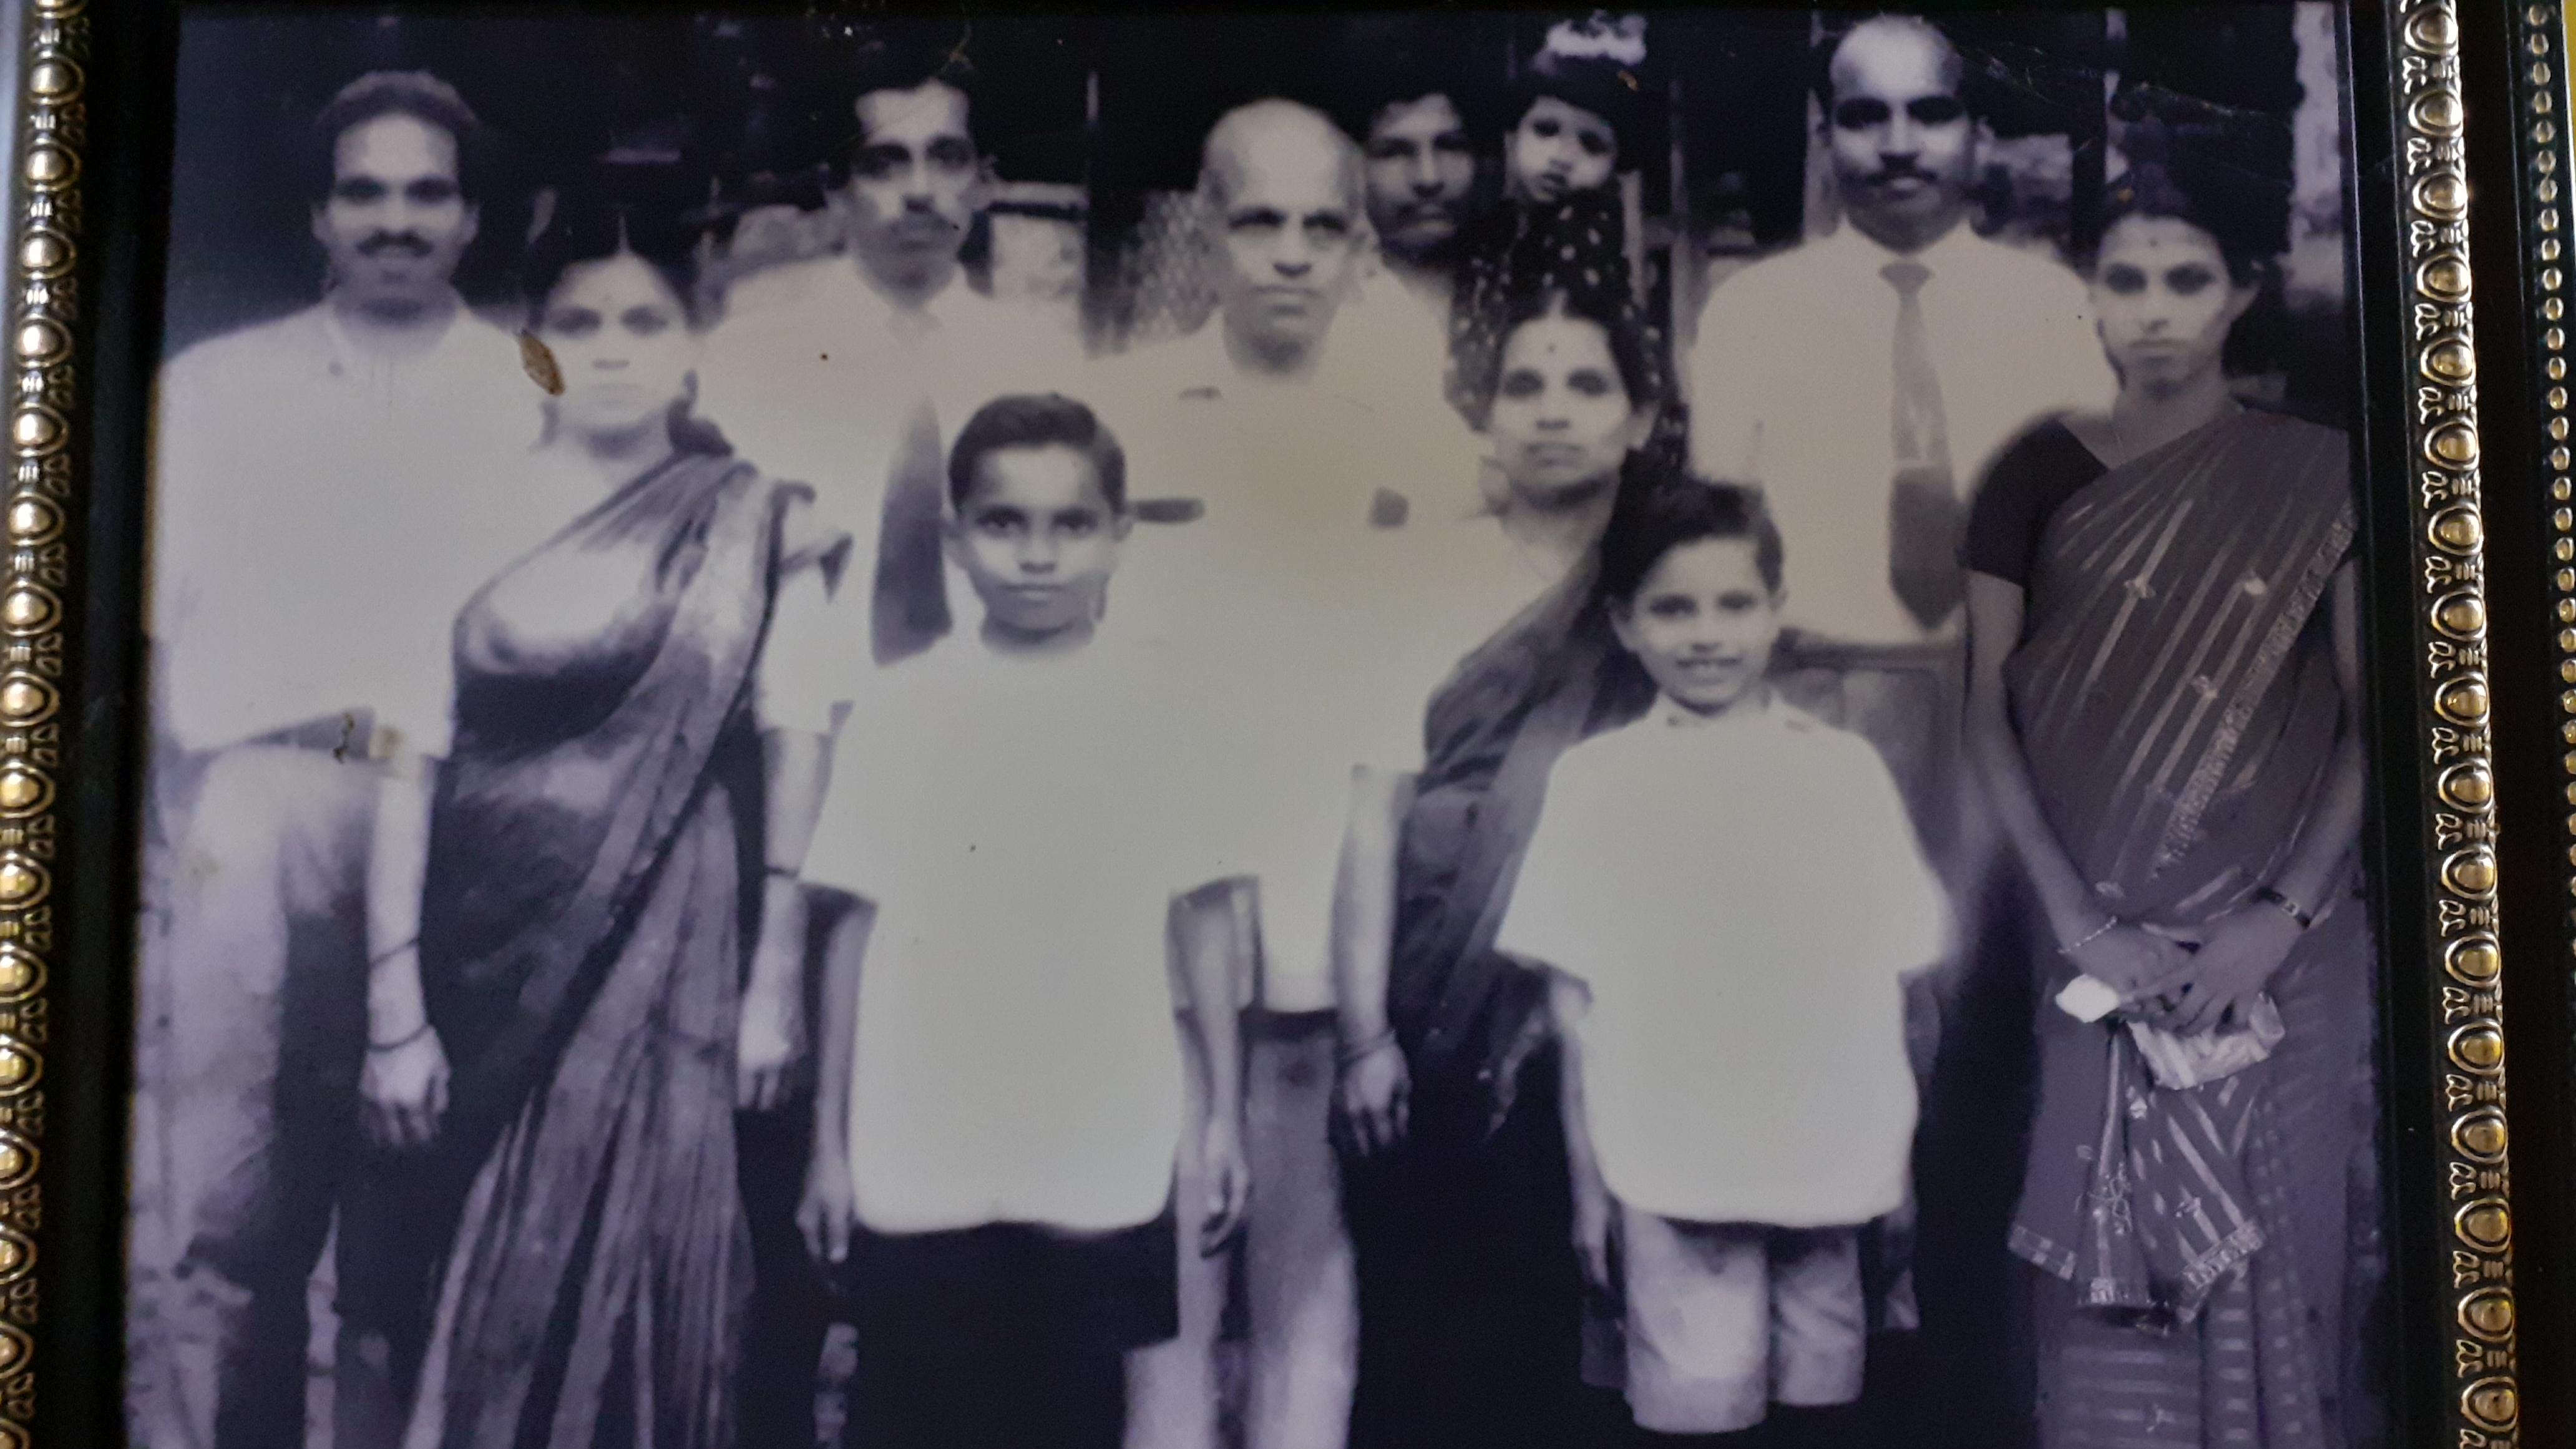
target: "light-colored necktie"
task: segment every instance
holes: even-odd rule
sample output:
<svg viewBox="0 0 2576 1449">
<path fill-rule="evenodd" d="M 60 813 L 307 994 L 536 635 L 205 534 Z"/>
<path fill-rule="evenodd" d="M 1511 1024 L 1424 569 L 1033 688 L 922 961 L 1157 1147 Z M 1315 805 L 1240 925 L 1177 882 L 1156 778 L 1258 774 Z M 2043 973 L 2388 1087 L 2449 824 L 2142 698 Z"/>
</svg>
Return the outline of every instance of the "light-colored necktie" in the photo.
<svg viewBox="0 0 2576 1449">
<path fill-rule="evenodd" d="M 1902 258 L 1883 267 L 1880 274 L 1895 288 L 1900 299 L 1893 340 L 1891 438 L 1895 463 L 1890 502 L 1890 582 L 1898 600 L 1926 630 L 1941 624 L 1959 607 L 1965 590 L 1960 548 L 1965 521 L 1950 458 L 1945 413 L 1920 295 L 1931 271 L 1920 262 Z"/>
</svg>

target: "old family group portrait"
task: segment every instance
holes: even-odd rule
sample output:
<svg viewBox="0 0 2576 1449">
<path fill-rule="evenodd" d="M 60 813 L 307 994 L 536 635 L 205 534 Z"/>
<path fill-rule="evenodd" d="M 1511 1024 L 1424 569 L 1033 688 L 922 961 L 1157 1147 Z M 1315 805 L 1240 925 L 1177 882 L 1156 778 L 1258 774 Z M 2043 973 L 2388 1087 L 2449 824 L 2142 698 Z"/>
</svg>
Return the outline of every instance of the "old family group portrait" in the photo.
<svg viewBox="0 0 2576 1449">
<path fill-rule="evenodd" d="M 130 1424 L 152 1449 L 853 1449 L 2367 1445 L 2384 1441 L 2373 933 L 2365 884 L 2342 61 L 2328 5 L 1948 16 L 1795 11 L 978 21 L 207 13 L 184 22 L 151 500 L 149 768 L 132 1149 Z"/>
</svg>

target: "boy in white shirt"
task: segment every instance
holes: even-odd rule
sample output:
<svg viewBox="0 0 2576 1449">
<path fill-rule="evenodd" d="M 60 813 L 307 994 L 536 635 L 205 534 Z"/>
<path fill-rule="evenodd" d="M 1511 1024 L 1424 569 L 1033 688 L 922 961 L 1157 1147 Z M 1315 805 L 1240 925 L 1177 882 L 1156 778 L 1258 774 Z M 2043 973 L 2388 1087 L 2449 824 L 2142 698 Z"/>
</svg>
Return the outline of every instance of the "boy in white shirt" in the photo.
<svg viewBox="0 0 2576 1449">
<path fill-rule="evenodd" d="M 1772 1402 L 1815 1409 L 1859 1397 L 1866 1337 L 1859 1233 L 1904 1200 L 1917 1098 L 1905 1040 L 1905 980 L 1945 957 L 1949 910 L 1889 773 L 1870 743 L 1781 703 L 1764 678 L 1780 628 L 1782 554 L 1778 531 L 1745 489 L 1680 480 L 1650 497 L 1605 540 L 1601 582 L 1617 637 L 1657 685 L 1658 700 L 1642 720 L 1575 746 L 1558 761 L 1496 945 L 1550 969 L 1563 1042 L 1564 1091 L 1578 1248 L 1595 1289 L 1623 1301 L 1626 1396 L 1639 1427 L 1661 1434 L 1731 1433 L 1763 1422 Z"/>
<path fill-rule="evenodd" d="M 984 603 L 984 624 L 884 673 L 847 726 L 856 750 L 829 790 L 804 874 L 865 901 L 829 939 L 816 1136 L 802 1220 L 816 1256 L 847 1269 L 861 1336 L 853 1406 L 867 1444 L 1116 1448 L 1125 1428 L 1124 1352 L 1176 1332 L 1175 1172 L 1188 1086 L 1173 994 L 1184 1001 L 1210 1109 L 1198 1152 L 1210 1190 L 1200 1247 L 1214 1252 L 1238 1227 L 1249 1190 L 1243 1154 L 1232 926 L 1213 838 L 1214 780 L 1195 765 L 1216 737 L 1182 718 L 1189 693 L 1139 652 L 1092 636 L 1129 521 L 1120 447 L 1084 405 L 1053 395 L 997 398 L 962 428 L 950 459 L 949 552 Z"/>
</svg>

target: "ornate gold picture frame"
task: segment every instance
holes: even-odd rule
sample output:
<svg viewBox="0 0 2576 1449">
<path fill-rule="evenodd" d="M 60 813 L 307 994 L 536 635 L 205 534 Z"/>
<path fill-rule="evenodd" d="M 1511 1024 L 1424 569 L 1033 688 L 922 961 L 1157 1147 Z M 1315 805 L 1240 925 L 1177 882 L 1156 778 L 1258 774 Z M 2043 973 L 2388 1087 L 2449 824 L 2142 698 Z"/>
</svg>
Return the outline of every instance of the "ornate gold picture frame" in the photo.
<svg viewBox="0 0 2576 1449">
<path fill-rule="evenodd" d="M 2358 440 L 2353 447 L 2353 556 L 2360 561 L 2358 613 L 2355 615 L 2370 692 L 2351 708 L 2352 728 L 2368 743 L 2369 805 L 2355 848 L 2371 882 L 2368 924 L 2376 938 L 2376 1034 L 2369 1065 L 2377 1073 L 2377 1113 L 2363 1130 L 2376 1135 L 2384 1239 L 2377 1246 L 2387 1262 L 2367 1352 L 2342 1373 L 2379 1401 L 2348 1442 L 2474 1449 L 2553 1442 L 2576 1431 L 2576 1398 L 2566 1402 L 2525 1373 L 2519 1348 L 2576 1341 L 2563 1286 L 2535 1296 L 2528 1287 L 2531 1267 L 2523 1262 L 2526 1298 L 2517 1300 L 2517 1243 L 2529 1253 L 2536 1234 L 2563 1250 L 2575 1237 L 2562 1218 L 2576 1193 L 2563 1184 L 2565 1143 L 2535 1138 L 2531 1126 L 2562 1132 L 2572 1088 L 2549 1075 L 2563 1073 L 2563 1059 L 2542 1063 L 2543 1083 L 2509 1104 L 2505 1093 L 2508 995 L 2515 1000 L 2517 1053 L 2533 1037 L 2565 1039 L 2569 1032 L 2563 1019 L 2535 1028 L 2519 1015 L 2534 1001 L 2551 1014 L 2563 1013 L 2575 992 L 2568 964 L 2575 928 L 2565 892 L 2576 878 L 2576 501 L 2571 500 L 2564 274 L 2576 272 L 2576 257 L 2561 254 L 2571 231 L 2561 187 L 2576 185 L 2568 128 L 2576 122 L 2568 87 L 2568 17 L 2556 0 L 2506 8 L 2461 6 L 2454 0 L 2307 7 L 2299 20 L 2315 74 L 2331 75 L 2342 89 L 2338 122 L 2327 140 L 2342 148 L 2334 163 L 2340 178 L 2317 212 L 2325 217 L 2317 254 L 2333 257 L 2350 279 L 2333 348 L 2354 359 L 2349 407 L 2341 417 Z M 17 114 L 3 164 L 9 177 L 9 354 L 17 389 L 7 407 L 11 481 L 0 514 L 9 542 L 6 578 L 0 578 L 0 1449 L 30 1444 L 197 1444 L 187 1411 L 157 1416 L 134 1405 L 183 1378 L 139 1335 L 145 1231 L 127 1227 L 136 1191 L 158 1191 L 132 1155 L 166 1124 L 135 1102 L 167 1082 L 144 1040 L 150 993 L 136 920 L 153 905 L 153 886 L 141 882 L 158 751 L 163 749 L 154 670 L 158 617 L 147 617 L 146 598 L 186 544 L 153 536 L 166 522 L 151 451 L 156 403 L 155 377 L 166 353 L 242 321 L 250 314 L 203 303 L 178 285 L 191 245 L 185 180 L 173 183 L 173 156 L 187 147 L 193 119 L 175 93 L 189 73 L 189 26 L 269 24 L 287 47 L 297 44 L 297 24 L 350 8 L 318 5 L 302 11 L 267 12 L 203 0 L 23 0 L 0 8 L 14 73 L 0 74 Z M 1816 140 L 1781 198 L 1760 190 L 1766 183 L 1758 165 L 1724 183 L 1685 181 L 1685 154 L 1711 143 L 1686 120 L 1654 133 L 1673 158 L 1667 176 L 1656 164 L 1619 173 L 1602 192 L 1604 209 L 1662 252 L 1641 241 L 1635 256 L 1662 256 L 1639 269 L 1632 291 L 1667 361 L 1716 352 L 1676 319 L 1700 316 L 1738 271 L 1768 264 L 1756 259 L 1829 234 L 1845 203 L 1837 198 L 1828 142 Z M 1731 8 L 1648 7 L 1632 15 L 1570 15 L 1557 28 L 1523 16 L 1520 23 L 1490 20 L 1498 73 L 1515 86 L 1543 70 L 1549 46 L 1588 62 L 1604 59 L 1675 118 L 1687 114 L 1691 60 L 1667 57 L 1725 55 L 1726 75 L 1747 73 L 1751 63 L 1691 28 Z M 1135 214 L 1111 216 L 1097 193 L 1056 176 L 1056 163 L 1031 163 L 1028 178 L 994 166 L 989 157 L 974 163 L 999 184 L 980 194 L 977 244 L 993 257 L 1025 245 L 1036 258 L 1054 239 L 1070 235 L 1076 258 L 1115 224 L 1128 262 L 1146 254 L 1157 265 L 1180 269 L 1153 245 L 1181 246 L 1156 230 L 1178 235 L 1192 225 L 1187 178 L 1136 184 Z M 1261 890 L 1226 896 L 1247 959 L 1230 988 L 1253 1002 L 1246 1042 L 1263 1031 L 1294 1034 L 1290 1018 L 1313 1016 L 1325 1083 L 1342 1082 L 1341 1094 L 1331 1098 L 1334 1131 L 1366 1138 L 1377 1119 L 1351 1086 L 1372 1056 L 1390 1050 L 1410 1061 L 1419 1102 L 1429 1103 L 1440 1031 L 1382 1009 L 1373 1023 L 1320 1006 L 1274 1002 L 1264 977 L 1288 953 L 1255 940 Z M 1222 281 L 1191 283 L 1219 290 L 1192 305 L 1175 283 L 1170 296 L 1103 262 L 1099 255 L 1068 285 L 1096 353 L 1106 329 L 1124 343 L 1156 328 L 1186 330 L 1175 318 L 1195 307 L 1224 326 Z M 2007 89 L 2102 88 L 2099 55 L 2054 54 L 2041 41 L 1961 44 L 1955 71 Z M 2097 204 L 2117 177 L 2105 177 L 2105 157 L 2120 150 L 2099 135 L 2068 141 L 2062 153 L 2034 144 L 2021 169 L 1996 164 L 1980 176 L 2007 199 L 1994 205 L 2008 211 L 2013 197 L 2054 186 L 2094 198 L 2066 211 Z M 1810 111 L 1786 124 L 1798 134 L 1829 136 L 1836 114 L 1822 108 L 1837 73 L 1836 40 L 1869 18 L 1859 12 L 1798 12 L 1795 41 L 1777 52 L 1803 61 L 1814 45 L 1826 77 L 1811 102 L 1803 85 L 1791 89 Z M 1219 34 L 1231 24 L 1176 12 L 1152 24 L 1056 13 L 1052 6 L 996 10 L 985 34 L 1091 23 L 1120 44 L 1143 45 L 1140 36 Z M 1111 497 L 1111 512 L 1133 513 L 1148 536 L 1158 527 L 1175 535 L 1223 512 L 1223 499 L 1167 496 L 1153 477 L 1151 447 L 1131 446 L 1140 497 Z M 550 331 L 542 301 L 517 329 L 529 385 L 561 398 L 567 370 L 583 357 L 560 331 Z M 2082 922 L 2030 951 L 2031 959 L 2089 981 L 2068 961 L 2121 924 L 2117 889 L 2074 877 L 2103 919 L 2099 931 Z M 1789 641 L 1771 661 L 1773 680 L 1850 671 L 1853 656 L 1825 628 L 1803 632 L 1793 616 Z M 847 168 L 819 182 L 813 205 L 791 200 L 768 207 L 785 238 L 798 226 L 827 231 L 848 221 Z M 2552 642 L 2553 683 L 2546 699 L 2519 693 L 2492 653 L 2497 638 Z M 1105 84 L 1096 65 L 1089 75 L 1087 94 L 1078 83 L 1068 126 L 1097 141 L 1121 97 L 1115 79 Z M 2295 916 L 2303 932 L 2330 909 L 2279 890 L 2275 877 L 2234 882 L 2248 908 Z M 511 216 L 511 223 L 540 241 L 580 200 L 569 183 L 547 190 L 547 199 Z M 573 258 L 569 271 L 651 249 L 631 211 L 618 211 L 614 245 Z M 1638 1383 L 1639 1323 L 1632 1303 L 1624 1397 L 1639 1425 L 1664 1412 Z M 1367 499 L 1369 528 L 1390 533 L 1421 524 L 1406 497 L 1380 490 Z M 1904 1309 L 1871 1282 L 1872 1355 L 1893 1331 L 1901 1336 L 1913 1286 L 1903 1288 Z M 414 1443 L 482 1442 L 455 1421 L 425 1420 L 415 1405 L 408 1424 Z M 1266 1442 L 1258 1412 L 1246 1411 L 1241 1394 L 1213 1416 L 1222 1431 Z M 2067 242 L 2063 250 L 2089 252 L 2101 243 L 2100 229 L 2062 218 L 2033 225 Z M 1833 1062 L 1817 1062 L 1808 1074 L 1775 1084 L 1781 1094 L 1832 1095 Z M 2487 262 L 2503 245 L 2487 235 L 2477 237 L 2478 278 L 2471 271 L 2473 230 L 2494 225 L 2514 233 L 2511 271 L 2496 275 Z M 2479 331 L 2476 301 L 2509 296 L 2520 310 L 2511 327 Z M 427 7 L 387 6 L 387 35 L 400 29 L 398 22 L 471 24 Z M 2481 374 L 2489 385 L 2490 415 L 2501 412 L 2517 427 L 2518 436 L 2480 430 Z M 696 241 L 692 261 L 698 285 L 720 271 L 717 242 Z M 1671 445 L 1688 454 L 1694 478 L 1716 471 L 1712 450 L 1675 435 Z M 1558 1021 L 1568 1041 L 1574 1008 L 1551 996 L 1533 1009 L 1532 1021 Z M 1664 36 L 1687 34 L 1706 47 L 1655 51 L 1656 70 L 1621 47 L 1671 46 Z M 616 145 L 648 153 L 667 139 L 647 127 L 619 133 Z M 1777 1421 L 1793 1431 L 1819 1403 L 1775 1389 L 1790 1410 Z M 1138 174 L 1200 165 L 1202 150 L 1195 139 L 1184 159 L 1134 162 Z M 1220 205 L 1233 173 L 1213 159 L 1200 183 Z M 2015 1431 L 2028 1430 L 2031 1444 L 2074 1431 L 2042 1414 Z M 866 1190 L 852 1210 L 850 1231 L 906 1236 L 867 1219 Z M 684 25 L 674 7 L 637 6 L 637 24 Z M 1497 929 L 1508 951 L 1517 937 L 1509 919 L 1488 922 L 1478 950 L 1493 948 Z M 2175 6 L 2139 5 L 2120 15 L 2118 28 L 2146 16 L 2143 29 Z M 390 944 L 437 952 L 436 928 L 414 925 L 410 940 Z M 2501 75 L 2510 56 L 2511 86 L 2479 91 L 2462 76 Z M 1337 1138 L 1341 1174 L 1362 1172 L 1350 1136 Z M 1499 1054 L 1481 1065 L 1506 1076 L 1523 1071 L 1527 1060 Z M 1932 6 L 1931 17 L 1942 24 L 1961 22 L 1979 7 Z M 1659 383 L 1673 399 L 1700 398 L 1687 375 Z M 943 419 L 931 435 L 934 461 L 944 439 L 954 445 L 958 419 Z M 1370 1309 L 1365 1282 L 1350 1320 L 1364 1340 Z M 1149 1392 L 1132 1361 L 1124 1381 L 1130 1405 Z M 1772 533 L 1769 591 L 1780 596 L 1779 530 Z M 1835 730 L 1861 731 L 1812 701 L 1796 697 Z M 1365 1348 L 1351 1350 L 1365 1399 L 1372 1371 Z M 2511 1149 L 2523 1149 L 2524 1193 L 2514 1192 Z M 2172 1314 L 2170 1296 L 2149 1298 L 2139 1315 Z M 1253 1211 L 1241 1201 L 1210 1209 L 1211 1221 L 1228 1222 L 1228 1214 Z M 812 1010 L 828 1026 L 828 986 L 816 986 Z M 1672 1423 L 1704 1431 L 1744 1423 L 1691 1420 L 1687 1414 Z M 983 476 L 970 461 L 959 486 L 970 499 Z M 2510 110 L 2512 156 L 2502 154 L 2506 128 L 2485 118 Z M 2499 836 L 2499 817 L 2525 819 L 2520 838 Z M 176 1398 L 221 1393 L 209 1383 L 168 1390 Z M 1099 410 L 1113 431 L 1144 414 Z M 1631 1263 L 1620 1282 L 1631 1297 L 1646 1290 Z M 700 303 L 684 286 L 668 293 L 684 313 Z M 1032 276 L 1053 277 L 1063 258 L 1031 262 Z M 1794 513 L 1784 525 L 1793 559 L 1802 544 Z M 1253 1202 L 1259 1203 L 1263 1180 L 1258 1151 L 1252 1154 Z M 839 947 L 817 944 L 812 949 L 819 974 Z M 1367 133 L 1341 141 L 1358 167 Z M 846 28 L 855 33 L 887 17 L 850 15 Z M 2495 405 L 2498 377 L 2512 379 L 2514 399 Z M 2014 1252 L 2039 1263 L 2047 1254 L 2025 1249 L 2016 1221 Z M 2024 1007 L 2042 1020 L 2055 1008 L 2034 995 Z M 200 1417 L 220 1444 L 219 1415 L 209 1407 Z M 462 173 L 462 141 L 451 141 L 449 169 Z M 2127 34 L 2097 17 L 2087 35 Z M 864 700 L 831 716 L 838 729 L 844 712 L 868 719 Z M 1896 391 L 1906 391 L 1901 321 Z M 1484 398 L 1479 424 L 1490 432 L 1493 389 Z M 1957 119 L 1937 110 L 1914 118 L 1929 125 Z M 482 13 L 495 26 L 536 17 Z M 302 135 L 270 117 L 270 137 Z M 851 1353 L 849 1335 L 831 1341 L 830 1355 Z M 2254 573 L 2245 591 L 2259 598 L 2269 586 Z M 2533 1154 L 2552 1181 L 2534 1188 Z M 2138 1082 L 2153 1083 L 2143 1059 L 2132 1062 Z M 1514 327 L 1498 325 L 1493 347 L 1499 352 Z M 1640 1239 L 1607 1237 L 1632 1256 Z M 322 85 L 318 98 L 328 98 L 350 74 Z M 699 398 L 702 376 L 689 375 L 689 400 Z M 389 40 L 383 52 L 397 59 L 411 53 Z M 860 102 L 856 131 L 875 124 Z M 807 17 L 817 27 L 840 23 L 827 13 Z M 2184 1333 L 2197 1332 L 2190 1311 L 2178 1315 Z M 2241 1262 L 2208 1270 L 2222 1282 Z M 1261 1326 L 1234 1329 L 1258 1345 Z M 380 71 L 406 70 L 419 62 L 372 65 Z M 2038 1093 L 2036 1065 L 2027 1069 L 2034 1081 L 2014 1089 Z M 1258 1042 L 1242 1047 L 1260 1072 Z M 2104 1179 L 2086 1176 L 2087 1191 L 2105 1191 Z M 1237 1294 L 1253 1269 L 1235 1267 Z M 737 204 L 726 227 L 756 208 Z M 1495 1121 L 1503 1122 L 1512 1109 L 1507 1091 Z M 1076 165 L 1068 174 L 1093 182 L 1095 173 Z M 1369 131 L 1369 113 L 1344 130 Z M 1753 536 L 1707 532 L 1698 541 Z M 1784 597 L 1796 600 L 1797 563 Z M 771 861 L 757 888 L 782 871 Z M 2533 1107 L 2535 1093 L 2553 1093 L 2553 1102 Z M 1884 373 L 1884 353 L 1873 354 L 1870 366 Z M 2015 586 L 2015 610 L 2032 576 Z M 711 1444 L 734 1432 L 729 1417 Z M 322 201 L 315 202 L 315 234 L 321 231 Z M 1176 55 L 1198 41 L 1171 40 Z M 2063 165 L 2078 180 L 2068 183 L 2053 169 Z M 2306 1441 L 2280 1429 L 2282 1445 Z M 825 910 L 844 909 L 821 890 Z M 793 542 L 781 542 L 782 556 L 797 555 Z M 959 53 L 987 41 L 959 40 Z M 443 1007 L 424 1007 L 432 1026 Z M 1204 1131 L 1204 1116 L 1192 1116 L 1193 1131 Z M 1193 1037 L 1192 1052 L 1215 1049 Z M 1772 54 L 1746 41 L 1746 54 Z M 1193 385 L 1180 394 L 1223 390 Z M 1148 206 L 1142 197 L 1152 190 L 1162 199 Z M 244 556 L 237 567 L 252 570 L 258 563 Z M 1885 1420 L 1865 1432 L 1885 1436 Z M 2297 618 L 2282 627 L 2295 634 L 2302 626 Z M 2186 930 L 2192 951 L 2204 942 Z M 1512 892 L 1509 870 L 1498 890 Z M 1332 109 L 1321 100 L 1306 115 Z M 1905 1212 L 1914 1207 L 1910 1176 Z M 2493 139 L 2496 151 L 2481 150 L 2482 139 Z M 1790 217 L 1786 232 L 1770 218 Z M 1562 985 L 1567 971 L 1543 979 Z M 2027 1164 L 2008 1165 L 2017 1180 Z M 1863 1255 L 1882 1251 L 1876 1237 Z M 451 1283 L 449 1298 L 469 1293 Z M 1874 1386 L 1882 1360 L 1872 1357 Z M 1122 285 L 1114 304 L 1101 300 Z M 1319 453 L 1333 440 L 1315 437 Z M 1208 140 L 1207 155 L 1225 151 Z M 1916 1068 L 1930 1073 L 1929 1055 Z"/>
</svg>

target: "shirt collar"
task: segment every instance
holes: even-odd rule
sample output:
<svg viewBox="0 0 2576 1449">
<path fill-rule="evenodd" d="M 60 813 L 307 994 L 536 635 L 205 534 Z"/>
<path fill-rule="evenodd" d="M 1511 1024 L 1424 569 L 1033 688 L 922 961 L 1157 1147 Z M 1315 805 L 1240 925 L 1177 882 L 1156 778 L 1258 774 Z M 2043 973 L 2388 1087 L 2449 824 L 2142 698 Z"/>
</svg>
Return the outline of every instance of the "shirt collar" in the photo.
<svg viewBox="0 0 2576 1449">
<path fill-rule="evenodd" d="M 1653 727 L 1702 736 L 1753 729 L 1786 727 L 1790 714 L 1780 701 L 1776 690 L 1766 686 L 1760 703 L 1747 707 L 1740 706 L 1715 716 L 1701 714 L 1678 703 L 1669 695 L 1659 692 L 1647 720 Z"/>
<path fill-rule="evenodd" d="M 1902 254 L 1889 249 L 1845 218 L 1828 240 L 1847 252 L 1855 266 L 1874 275 L 1889 263 L 1906 258 L 1920 263 L 1936 279 L 1984 243 L 1970 221 L 1964 217 L 1937 241 L 1913 254 Z"/>
<path fill-rule="evenodd" d="M 1219 397 L 1265 395 L 1271 392 L 1305 387 L 1323 391 L 1337 391 L 1336 361 L 1340 352 L 1334 345 L 1339 331 L 1353 320 L 1348 314 L 1362 302 L 1357 290 L 1344 301 L 1324 339 L 1312 370 L 1295 380 L 1267 378 L 1238 369 L 1225 341 L 1223 313 L 1214 313 L 1195 331 L 1172 345 L 1186 377 L 1185 390 Z"/>
<path fill-rule="evenodd" d="M 461 297 L 451 293 L 452 307 L 435 340 L 416 353 L 400 356 L 378 353 L 362 347 L 348 331 L 331 299 L 326 295 L 317 308 L 334 375 L 362 376 L 377 373 L 399 373 L 427 363 L 451 347 L 471 314 Z"/>
<path fill-rule="evenodd" d="M 973 319 L 986 300 L 972 289 L 962 268 L 952 273 L 949 282 L 917 309 L 901 306 L 875 285 L 855 254 L 844 254 L 840 259 L 845 281 L 843 293 L 879 327 L 908 336 L 923 336 L 952 331 Z"/>
</svg>

